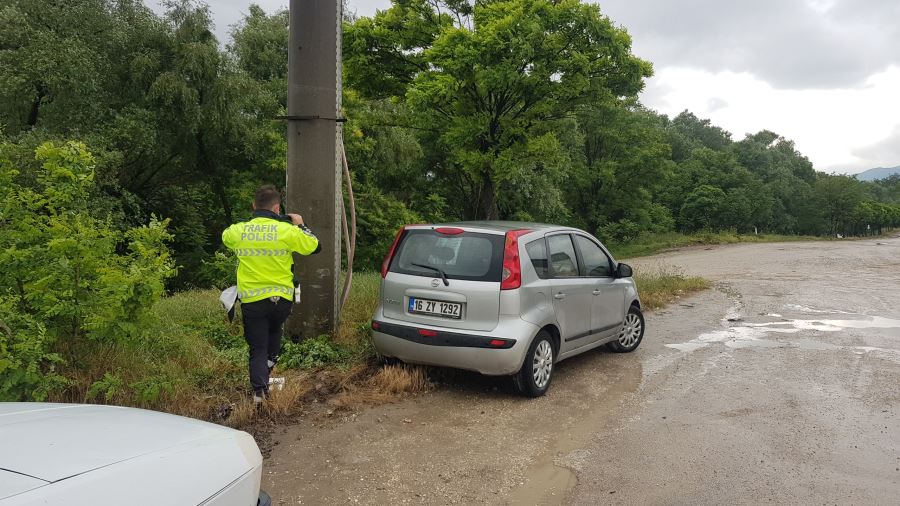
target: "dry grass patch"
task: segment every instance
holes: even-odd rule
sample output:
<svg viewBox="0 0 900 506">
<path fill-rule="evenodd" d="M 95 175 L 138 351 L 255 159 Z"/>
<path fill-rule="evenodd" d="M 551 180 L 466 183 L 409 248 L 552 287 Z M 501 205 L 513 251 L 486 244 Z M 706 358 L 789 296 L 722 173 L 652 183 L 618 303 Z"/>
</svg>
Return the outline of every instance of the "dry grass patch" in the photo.
<svg viewBox="0 0 900 506">
<path fill-rule="evenodd" d="M 381 368 L 370 378 L 369 383 L 374 389 L 389 395 L 394 395 L 414 393 L 418 393 L 427 389 L 428 385 L 428 378 L 425 368 L 420 366 L 402 365 L 386 365 Z"/>
<path fill-rule="evenodd" d="M 375 369 L 366 377 L 358 381 L 344 385 L 341 392 L 327 403 L 337 408 L 354 409 L 366 405 L 377 405 L 395 401 L 407 396 L 427 391 L 429 384 L 425 368 L 419 366 L 401 365 L 386 365 Z"/>
<path fill-rule="evenodd" d="M 249 429 L 260 423 L 288 423 L 313 404 L 326 407 L 327 412 L 355 410 L 368 405 L 375 405 L 393 402 L 407 396 L 425 391 L 429 385 L 426 371 L 423 367 L 403 365 L 391 365 L 376 367 L 367 362 L 355 364 L 347 369 L 325 368 L 315 371 L 284 371 L 285 384 L 282 390 L 273 390 L 269 399 L 258 407 L 252 403 L 252 397 L 246 396 L 231 404 L 225 413 L 219 413 L 220 422 L 236 428 Z"/>
<path fill-rule="evenodd" d="M 645 310 L 655 310 L 663 307 L 686 295 L 709 288 L 710 284 L 706 279 L 695 276 L 687 276 L 679 269 L 669 266 L 663 266 L 644 271 L 636 271 L 634 278 L 637 285 L 642 305 Z"/>
</svg>

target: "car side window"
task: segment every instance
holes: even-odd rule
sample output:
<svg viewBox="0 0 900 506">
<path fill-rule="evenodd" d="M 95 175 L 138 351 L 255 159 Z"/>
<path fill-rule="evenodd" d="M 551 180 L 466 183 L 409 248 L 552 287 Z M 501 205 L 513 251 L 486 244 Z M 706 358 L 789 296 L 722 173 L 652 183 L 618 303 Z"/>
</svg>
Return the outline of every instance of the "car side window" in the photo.
<svg viewBox="0 0 900 506">
<path fill-rule="evenodd" d="M 526 251 L 535 270 L 539 278 L 546 279 L 550 277 L 549 270 L 548 259 L 545 240 L 542 238 L 526 244 Z"/>
<path fill-rule="evenodd" d="M 608 277 L 612 275 L 611 260 L 601 248 L 595 243 L 584 236 L 576 235 L 575 239 L 582 257 L 583 265 L 585 271 L 584 275 L 590 277 Z"/>
<path fill-rule="evenodd" d="M 577 265 L 577 259 L 572 241 L 570 235 L 566 234 L 548 236 L 548 243 L 550 260 L 551 272 L 555 277 L 577 277 L 579 274 Z"/>
</svg>

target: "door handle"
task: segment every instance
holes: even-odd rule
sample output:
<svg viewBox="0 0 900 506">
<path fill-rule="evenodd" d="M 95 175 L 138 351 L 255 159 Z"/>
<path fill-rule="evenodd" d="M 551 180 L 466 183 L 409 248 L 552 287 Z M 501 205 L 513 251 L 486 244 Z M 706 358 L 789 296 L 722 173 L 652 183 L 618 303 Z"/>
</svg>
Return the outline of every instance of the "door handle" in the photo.
<svg viewBox="0 0 900 506">
<path fill-rule="evenodd" d="M 602 292 L 602 290 L 598 289 L 595 290 L 591 293 L 596 296 L 601 294 Z"/>
<path fill-rule="evenodd" d="M 566 294 L 561 292 L 554 295 L 554 298 L 558 300 L 562 300 L 566 298 Z"/>
</svg>

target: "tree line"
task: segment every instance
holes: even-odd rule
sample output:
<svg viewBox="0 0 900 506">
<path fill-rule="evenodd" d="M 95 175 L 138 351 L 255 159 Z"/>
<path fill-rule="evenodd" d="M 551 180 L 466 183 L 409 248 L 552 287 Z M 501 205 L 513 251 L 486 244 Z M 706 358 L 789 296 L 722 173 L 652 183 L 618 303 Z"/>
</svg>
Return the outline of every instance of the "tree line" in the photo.
<svg viewBox="0 0 900 506">
<path fill-rule="evenodd" d="M 587 229 L 606 241 L 627 243 L 643 233 L 721 231 L 822 235 L 864 235 L 900 225 L 900 177 L 874 183 L 818 172 L 792 141 L 765 130 L 734 141 L 730 133 L 687 111 L 671 118 L 643 106 L 638 98 L 653 65 L 633 54 L 629 33 L 604 15 L 597 5 L 576 0 L 396 0 L 372 18 L 345 14 L 343 39 L 345 142 L 356 194 L 360 234 L 356 268 L 376 268 L 399 226 L 405 223 L 476 219 L 506 219 L 561 223 Z M 170 1 L 161 16 L 137 0 L 3 0 L 0 6 L 0 156 L 12 186 L 41 189 L 42 160 L 35 152 L 75 152 L 91 160 L 88 215 L 122 234 L 153 222 L 154 230 L 166 222 L 177 273 L 166 273 L 170 289 L 214 285 L 234 266 L 220 253 L 219 234 L 228 223 L 246 217 L 253 190 L 264 182 L 283 186 L 286 154 L 285 125 L 275 118 L 286 110 L 288 12 L 267 13 L 253 4 L 223 44 L 214 36 L 209 6 L 188 0 Z M 0 218 L 5 234 L 17 213 L 7 210 Z M 130 255 L 126 240 L 117 246 L 120 255 Z M 65 143 L 81 141 L 90 155 Z"/>
</svg>

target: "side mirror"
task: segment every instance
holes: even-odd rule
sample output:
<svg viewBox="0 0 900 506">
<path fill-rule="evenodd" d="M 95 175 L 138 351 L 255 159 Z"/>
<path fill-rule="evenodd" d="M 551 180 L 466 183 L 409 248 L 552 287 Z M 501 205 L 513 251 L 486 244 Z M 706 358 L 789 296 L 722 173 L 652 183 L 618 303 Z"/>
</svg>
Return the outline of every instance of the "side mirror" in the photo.
<svg viewBox="0 0 900 506">
<path fill-rule="evenodd" d="M 623 263 L 619 263 L 616 272 L 616 278 L 627 278 L 633 276 L 633 269 L 628 265 Z"/>
</svg>

